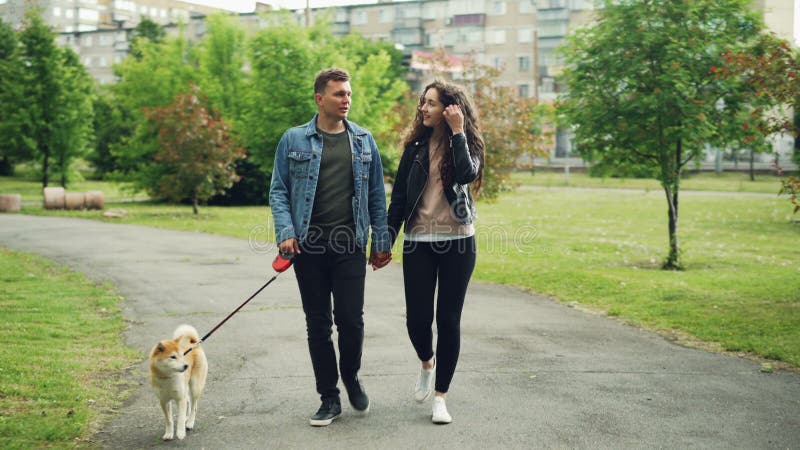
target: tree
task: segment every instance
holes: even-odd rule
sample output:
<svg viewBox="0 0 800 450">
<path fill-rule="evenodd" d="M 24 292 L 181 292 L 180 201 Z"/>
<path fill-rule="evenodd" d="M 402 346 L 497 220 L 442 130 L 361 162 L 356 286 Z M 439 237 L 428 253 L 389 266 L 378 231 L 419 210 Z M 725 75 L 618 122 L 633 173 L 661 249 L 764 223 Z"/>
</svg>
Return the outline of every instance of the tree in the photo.
<svg viewBox="0 0 800 450">
<path fill-rule="evenodd" d="M 272 172 L 275 148 L 285 129 L 308 121 L 316 110 L 312 92 L 314 76 L 321 66 L 317 62 L 308 35 L 308 30 L 286 21 L 283 25 L 272 26 L 260 31 L 251 41 L 249 47 L 250 52 L 251 78 L 242 119 L 241 136 L 251 158 L 267 172 Z"/>
<path fill-rule="evenodd" d="M 20 37 L 22 45 L 22 63 L 25 68 L 23 79 L 23 94 L 26 101 L 24 108 L 20 113 L 22 120 L 22 141 L 42 163 L 42 186 L 47 188 L 49 181 L 50 167 L 53 148 L 54 130 L 61 108 L 59 101 L 62 97 L 63 88 L 62 83 L 64 72 L 62 52 L 56 47 L 53 34 L 41 17 L 39 8 L 32 8 L 26 12 Z"/>
<path fill-rule="evenodd" d="M 53 158 L 53 171 L 60 176 L 60 185 L 66 188 L 70 175 L 71 164 L 76 158 L 85 156 L 88 152 L 93 139 L 93 115 L 94 81 L 80 62 L 77 54 L 70 47 L 62 50 L 62 71 L 61 86 L 58 101 L 58 110 L 53 125 L 52 144 Z"/>
<path fill-rule="evenodd" d="M 762 27 L 746 0 L 710 1 L 607 0 L 597 12 L 597 21 L 571 36 L 564 50 L 567 66 L 564 76 L 567 93 L 561 97 L 561 110 L 572 124 L 578 150 L 586 160 L 626 167 L 640 167 L 659 181 L 665 193 L 668 209 L 669 253 L 663 265 L 664 269 L 680 269 L 678 237 L 679 192 L 682 169 L 689 161 L 701 155 L 704 144 L 713 140 L 720 127 L 719 123 L 709 120 L 718 110 L 718 102 L 735 89 L 735 84 L 713 76 L 712 68 L 723 65 L 723 52 L 728 49 L 741 49 L 752 43 Z"/>
<path fill-rule="evenodd" d="M 749 120 L 750 139 L 762 138 L 771 134 L 788 132 L 794 134 L 794 160 L 800 164 L 800 50 L 791 47 L 789 43 L 771 34 L 762 34 L 757 42 L 752 48 L 725 51 L 724 65 L 714 70 L 716 76 L 728 80 L 732 79 L 741 81 L 742 89 L 747 93 L 754 104 Z"/>
<path fill-rule="evenodd" d="M 159 166 L 159 178 L 156 185 L 159 195 L 174 201 L 179 201 L 187 198 L 191 199 L 194 214 L 198 214 L 198 204 L 230 187 L 238 179 L 233 167 L 234 162 L 244 157 L 244 151 L 234 146 L 230 136 L 230 128 L 217 112 L 208 108 L 208 103 L 195 84 L 191 84 L 189 92 L 178 94 L 172 104 L 165 107 L 150 108 L 146 109 L 146 114 L 158 136 L 159 149 L 153 157 Z"/>
<path fill-rule="evenodd" d="M 169 105 L 196 77 L 195 64 L 188 41 L 181 36 L 158 43 L 144 40 L 138 43 L 138 48 L 141 53 L 141 58 L 128 58 L 113 67 L 119 81 L 111 87 L 114 99 L 124 116 L 130 115 L 131 134 L 110 145 L 111 154 L 115 161 L 117 171 L 114 175 L 115 179 L 130 181 L 135 189 L 156 192 L 155 186 L 160 178 L 160 170 L 154 163 L 154 156 L 158 150 L 158 137 L 144 112 L 146 108 L 156 108 Z"/>
<path fill-rule="evenodd" d="M 243 70 L 245 63 L 245 36 L 238 23 L 233 17 L 228 14 L 219 13 L 206 18 L 206 35 L 196 50 L 196 56 L 199 66 L 198 82 L 202 87 L 212 105 L 219 110 L 223 117 L 229 120 L 238 119 L 241 109 L 242 97 L 245 92 L 244 87 L 245 74 Z"/>
<path fill-rule="evenodd" d="M 30 150 L 21 139 L 21 122 L 20 111 L 24 104 L 22 77 L 22 67 L 19 44 L 16 34 L 11 26 L 0 19 L 0 81 L 0 123 L 0 175 L 12 175 L 15 163 L 32 159 L 32 154 Z"/>
<path fill-rule="evenodd" d="M 474 93 L 476 103 L 481 116 L 483 136 L 486 144 L 486 158 L 485 162 L 483 196 L 490 198 L 496 197 L 499 193 L 510 189 L 509 178 L 510 172 L 524 153 L 533 156 L 542 156 L 547 154 L 546 147 L 552 143 L 552 131 L 547 131 L 554 118 L 551 105 L 537 103 L 535 99 L 519 97 L 514 87 L 500 85 L 496 80 L 502 73 L 498 70 L 484 65 L 472 65 Z"/>
<path fill-rule="evenodd" d="M 131 54 L 136 59 L 141 59 L 142 55 L 140 48 L 144 40 L 145 41 L 158 44 L 162 42 L 166 36 L 166 33 L 163 27 L 145 16 L 137 25 L 134 29 L 133 36 L 131 43 Z"/>
<path fill-rule="evenodd" d="M 111 174 L 120 168 L 117 161 L 117 157 L 112 153 L 112 149 L 119 146 L 123 141 L 131 136 L 134 130 L 133 116 L 123 105 L 118 102 L 109 91 L 102 90 L 94 98 L 93 108 L 94 116 L 93 124 L 94 136 L 94 150 L 88 155 L 88 159 L 92 164 L 95 170 L 95 176 L 103 178 Z"/>
</svg>

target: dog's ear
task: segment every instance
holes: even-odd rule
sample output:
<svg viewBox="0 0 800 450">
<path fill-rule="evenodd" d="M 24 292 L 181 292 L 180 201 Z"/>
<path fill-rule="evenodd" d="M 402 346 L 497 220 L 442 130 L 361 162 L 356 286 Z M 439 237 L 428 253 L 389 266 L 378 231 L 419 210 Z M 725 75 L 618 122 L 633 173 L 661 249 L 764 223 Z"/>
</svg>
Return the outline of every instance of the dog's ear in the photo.
<svg viewBox="0 0 800 450">
<path fill-rule="evenodd" d="M 157 347 L 157 353 L 161 353 L 165 351 L 165 347 L 160 341 Z"/>
</svg>

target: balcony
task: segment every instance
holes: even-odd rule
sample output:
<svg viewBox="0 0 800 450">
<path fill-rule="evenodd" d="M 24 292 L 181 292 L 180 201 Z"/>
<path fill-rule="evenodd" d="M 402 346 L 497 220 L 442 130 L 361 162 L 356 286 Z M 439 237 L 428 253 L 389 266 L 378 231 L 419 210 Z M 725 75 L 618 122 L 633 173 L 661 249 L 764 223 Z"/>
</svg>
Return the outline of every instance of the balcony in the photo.
<svg viewBox="0 0 800 450">
<path fill-rule="evenodd" d="M 465 14 L 461 15 L 454 15 L 451 19 L 447 21 L 449 25 L 456 27 L 467 26 L 485 26 L 486 20 L 486 14 Z"/>
</svg>

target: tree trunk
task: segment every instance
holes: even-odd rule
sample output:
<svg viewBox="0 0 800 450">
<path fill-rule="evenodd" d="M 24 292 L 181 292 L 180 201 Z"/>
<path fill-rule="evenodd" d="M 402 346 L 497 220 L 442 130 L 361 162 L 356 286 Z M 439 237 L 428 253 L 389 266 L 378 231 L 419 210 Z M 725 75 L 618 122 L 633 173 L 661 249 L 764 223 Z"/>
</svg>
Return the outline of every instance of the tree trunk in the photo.
<svg viewBox="0 0 800 450">
<path fill-rule="evenodd" d="M 43 172 L 42 176 L 43 188 L 48 187 L 49 179 L 49 163 L 50 151 L 49 146 L 45 145 L 43 148 L 43 153 L 44 157 L 43 162 Z"/>
<path fill-rule="evenodd" d="M 800 104 L 796 104 L 794 108 L 794 129 L 796 133 L 794 141 L 794 151 L 793 158 L 795 163 L 800 167 Z"/>
<path fill-rule="evenodd" d="M 754 156 L 755 152 L 751 149 L 750 154 L 749 169 L 750 181 L 755 181 L 754 166 Z"/>
<path fill-rule="evenodd" d="M 3 156 L 0 160 L 0 176 L 13 176 L 14 170 L 14 166 L 9 157 Z"/>
<path fill-rule="evenodd" d="M 193 210 L 193 211 L 196 216 L 198 213 L 198 198 L 196 189 L 193 193 L 193 200 L 192 198 Z"/>
<path fill-rule="evenodd" d="M 679 258 L 679 249 L 677 232 L 678 228 L 678 191 L 665 186 L 664 188 L 668 204 L 668 222 L 669 244 L 669 254 L 666 260 L 662 266 L 662 269 L 671 270 L 681 270 Z"/>
<path fill-rule="evenodd" d="M 669 270 L 682 270 L 679 258 L 678 232 L 679 206 L 679 194 L 681 170 L 682 146 L 682 141 L 678 140 L 676 147 L 676 155 L 674 171 L 667 180 L 672 181 L 663 183 L 664 188 L 668 204 L 668 221 L 669 243 L 669 254 L 666 260 L 662 266 L 662 269 Z"/>
<path fill-rule="evenodd" d="M 59 163 L 61 174 L 60 180 L 61 182 L 61 186 L 66 189 L 67 188 L 66 183 L 67 185 L 67 176 L 64 158 L 64 156 L 62 152 Z"/>
</svg>

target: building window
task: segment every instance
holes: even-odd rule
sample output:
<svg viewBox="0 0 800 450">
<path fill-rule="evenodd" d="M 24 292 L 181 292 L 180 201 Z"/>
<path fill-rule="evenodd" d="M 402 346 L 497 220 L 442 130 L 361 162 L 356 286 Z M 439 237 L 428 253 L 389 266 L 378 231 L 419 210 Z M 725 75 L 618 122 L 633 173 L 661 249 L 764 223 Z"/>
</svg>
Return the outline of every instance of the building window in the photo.
<svg viewBox="0 0 800 450">
<path fill-rule="evenodd" d="M 55 17 L 61 17 L 62 11 L 60 7 L 53 7 L 52 10 L 52 15 Z"/>
<path fill-rule="evenodd" d="M 493 64 L 494 68 L 499 70 L 503 70 L 505 66 L 505 59 L 502 57 L 500 57 L 499 56 L 494 58 L 494 60 Z"/>
<path fill-rule="evenodd" d="M 438 4 L 434 3 L 427 2 L 423 2 L 422 7 L 422 18 L 432 20 L 442 18 L 444 15 L 443 7 L 442 9 Z"/>
<path fill-rule="evenodd" d="M 533 29 L 529 28 L 522 28 L 518 29 L 518 42 L 521 43 L 532 43 L 533 41 Z"/>
<path fill-rule="evenodd" d="M 567 22 L 545 22 L 540 24 L 539 29 L 540 27 L 539 33 L 540 37 L 556 37 L 565 36 L 567 32 Z"/>
<path fill-rule="evenodd" d="M 492 15 L 505 15 L 506 13 L 506 2 L 504 1 L 492 1 L 491 4 L 491 11 Z"/>
<path fill-rule="evenodd" d="M 529 85 L 527 84 L 520 84 L 522 85 L 518 85 L 518 96 L 522 98 L 528 98 L 529 96 Z"/>
<path fill-rule="evenodd" d="M 394 20 L 393 15 L 393 11 L 394 12 L 392 8 L 387 7 L 385 8 L 381 8 L 379 11 L 379 22 L 382 23 L 389 23 L 393 21 Z"/>
<path fill-rule="evenodd" d="M 531 68 L 531 58 L 528 56 L 520 56 L 518 59 L 518 63 L 519 71 L 522 72 L 526 72 L 530 70 Z"/>
<path fill-rule="evenodd" d="M 544 77 L 542 78 L 541 87 L 541 92 L 546 93 L 551 93 L 555 92 L 555 78 L 551 77 Z"/>
<path fill-rule="evenodd" d="M 489 37 L 488 41 L 492 44 L 504 44 L 506 41 L 506 30 L 500 29 L 502 30 L 492 30 L 488 33 Z"/>
<path fill-rule="evenodd" d="M 88 68 L 92 66 L 92 60 L 90 57 L 86 57 L 85 59 L 84 57 L 84 66 L 86 66 Z"/>
<path fill-rule="evenodd" d="M 368 20 L 367 14 L 366 10 L 355 10 L 357 11 L 353 11 L 352 18 L 352 23 L 355 25 L 362 25 L 367 24 Z"/>
<path fill-rule="evenodd" d="M 534 13 L 536 9 L 535 0 L 520 0 L 519 5 L 519 10 L 520 14 L 529 14 Z"/>
<path fill-rule="evenodd" d="M 104 57 L 100 57 L 99 60 L 99 66 L 102 67 L 107 67 L 107 59 Z"/>
<path fill-rule="evenodd" d="M 91 47 L 93 44 L 93 40 L 91 35 L 86 35 L 82 41 L 82 46 L 85 47 Z"/>
<path fill-rule="evenodd" d="M 73 9 L 67 9 L 63 12 L 65 13 L 64 15 L 67 19 L 71 19 L 74 17 L 74 13 Z"/>
<path fill-rule="evenodd" d="M 85 20 L 95 22 L 99 21 L 99 13 L 97 10 L 91 9 L 80 8 L 78 16 L 81 20 Z"/>
<path fill-rule="evenodd" d="M 485 39 L 483 39 L 483 34 L 481 30 L 474 30 L 466 33 L 465 33 L 464 37 L 464 41 L 468 43 L 476 43 L 481 42 Z"/>
</svg>

